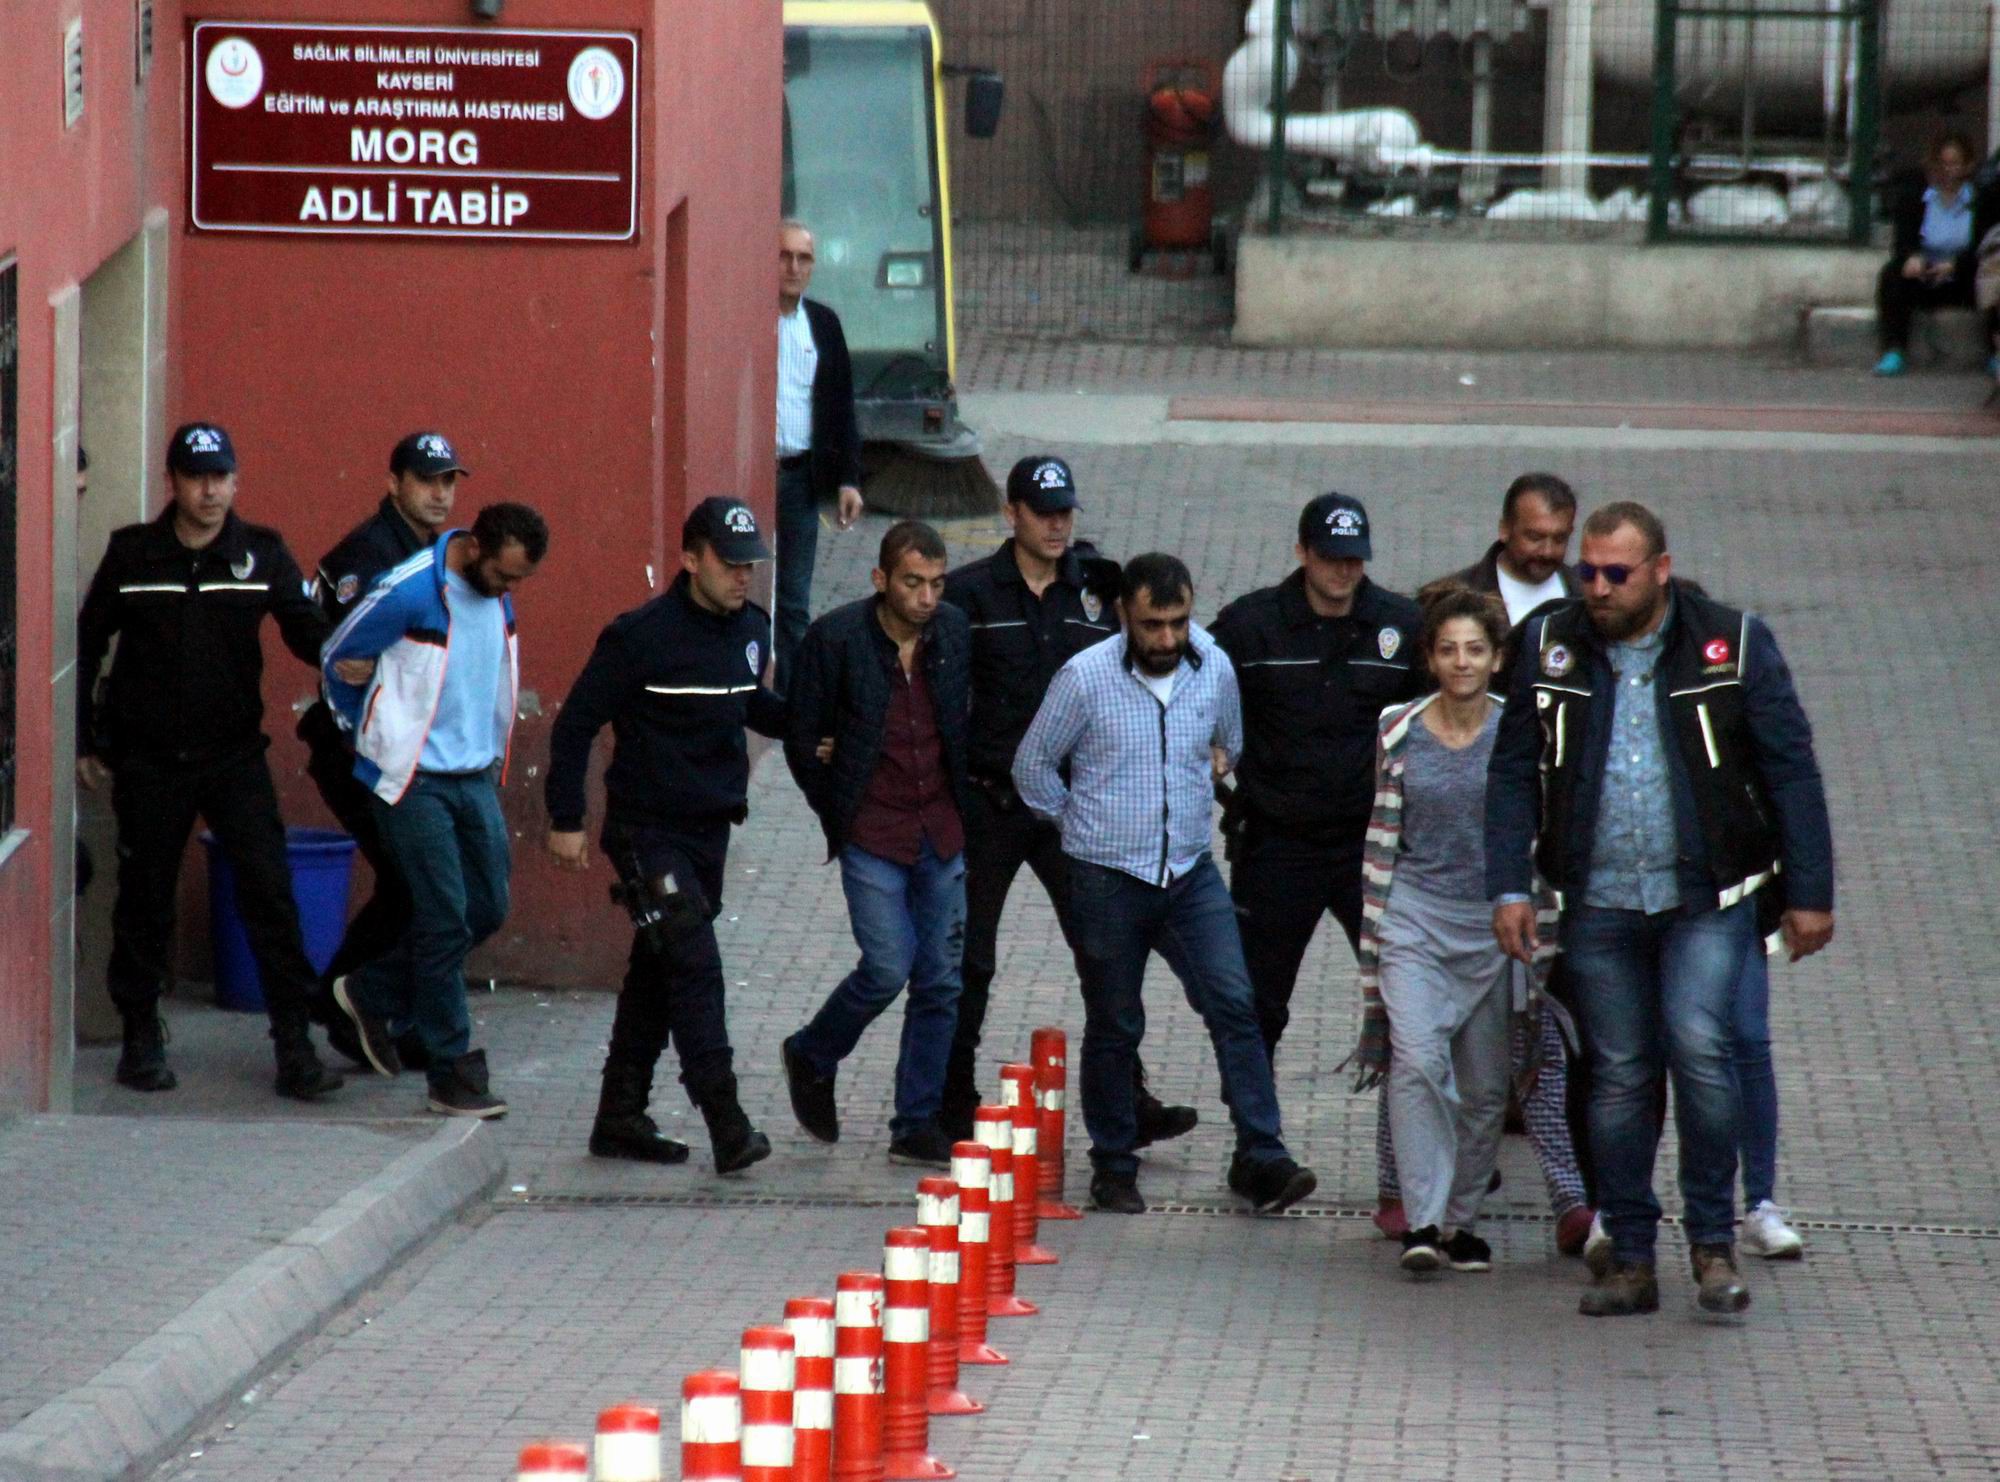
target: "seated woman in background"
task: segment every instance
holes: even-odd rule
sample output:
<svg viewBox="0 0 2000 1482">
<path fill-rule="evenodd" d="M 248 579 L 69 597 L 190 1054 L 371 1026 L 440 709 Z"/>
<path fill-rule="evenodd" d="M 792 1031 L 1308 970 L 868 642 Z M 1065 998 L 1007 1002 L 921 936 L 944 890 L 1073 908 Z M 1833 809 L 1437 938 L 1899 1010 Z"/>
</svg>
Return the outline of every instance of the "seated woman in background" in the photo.
<svg viewBox="0 0 2000 1482">
<path fill-rule="evenodd" d="M 1978 156 L 1966 135 L 1949 131 L 1937 137 L 1926 152 L 1924 176 L 1910 184 L 1893 210 L 1894 246 L 1892 256 L 1879 275 L 1877 293 L 1878 331 L 1882 353 L 1874 371 L 1877 376 L 1898 376 L 1906 371 L 1910 334 L 1916 312 L 1974 305 L 1975 250 L 1993 217 L 1992 200 L 1980 198 L 1971 180 Z M 1987 342 L 1992 343 L 1992 317 L 1989 312 Z"/>
</svg>

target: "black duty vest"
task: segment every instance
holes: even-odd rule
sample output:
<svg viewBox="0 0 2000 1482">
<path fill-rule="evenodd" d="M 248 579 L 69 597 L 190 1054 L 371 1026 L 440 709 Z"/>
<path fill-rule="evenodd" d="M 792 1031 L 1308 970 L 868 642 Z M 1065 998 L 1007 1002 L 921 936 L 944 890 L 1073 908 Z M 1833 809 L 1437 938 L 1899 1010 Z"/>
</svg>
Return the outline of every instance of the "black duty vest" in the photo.
<svg viewBox="0 0 2000 1482">
<path fill-rule="evenodd" d="M 1773 808 L 1756 767 L 1742 684 L 1749 624 L 1746 614 L 1694 594 L 1678 583 L 1661 660 L 1671 735 L 1663 740 L 1677 748 L 1689 782 L 1719 908 L 1727 908 L 1769 883 L 1778 871 L 1780 840 Z M 1552 610 L 1542 627 L 1533 689 L 1543 740 L 1541 760 L 1543 810 L 1536 849 L 1536 864 L 1558 892 L 1570 888 L 1564 846 L 1575 819 L 1580 765 L 1593 748 L 1601 761 L 1611 722 L 1613 695 L 1596 693 L 1601 640 L 1581 601 Z"/>
</svg>

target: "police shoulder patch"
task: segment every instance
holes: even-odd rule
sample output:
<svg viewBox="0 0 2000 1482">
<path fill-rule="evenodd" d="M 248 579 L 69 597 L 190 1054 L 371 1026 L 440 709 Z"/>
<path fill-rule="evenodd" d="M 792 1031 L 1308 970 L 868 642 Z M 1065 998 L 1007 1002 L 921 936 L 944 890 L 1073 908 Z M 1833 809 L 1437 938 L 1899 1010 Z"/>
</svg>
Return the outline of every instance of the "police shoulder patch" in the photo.
<svg viewBox="0 0 2000 1482">
<path fill-rule="evenodd" d="M 1555 644 L 1545 650 L 1542 657 L 1543 667 L 1546 674 L 1553 678 L 1562 678 L 1570 672 L 1574 664 L 1574 657 L 1567 648 L 1560 644 Z"/>
<path fill-rule="evenodd" d="M 359 582 L 357 574 L 350 573 L 340 577 L 336 584 L 334 593 L 336 602 L 344 606 L 353 601 L 358 592 Z"/>
<path fill-rule="evenodd" d="M 761 666 L 760 662 L 762 655 L 761 647 L 758 641 L 750 639 L 745 648 L 745 654 L 749 669 L 753 676 L 761 673 Z"/>
<path fill-rule="evenodd" d="M 1378 650 L 1382 659 L 1392 660 L 1401 647 L 1402 637 L 1401 631 L 1392 626 L 1385 626 L 1378 633 Z"/>
</svg>

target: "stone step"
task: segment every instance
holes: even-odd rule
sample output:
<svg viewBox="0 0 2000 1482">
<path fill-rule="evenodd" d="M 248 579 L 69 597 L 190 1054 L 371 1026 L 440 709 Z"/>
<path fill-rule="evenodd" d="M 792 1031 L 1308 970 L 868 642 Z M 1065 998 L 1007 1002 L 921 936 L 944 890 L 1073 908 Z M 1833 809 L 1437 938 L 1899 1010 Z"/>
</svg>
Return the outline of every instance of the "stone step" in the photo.
<svg viewBox="0 0 2000 1482">
<path fill-rule="evenodd" d="M 1877 356 L 1876 313 L 1872 305 L 1820 305 L 1801 310 L 1800 348 L 1805 361 L 1815 366 L 1847 366 L 1872 363 Z M 1983 331 L 1983 316 L 1973 309 L 1947 309 L 1918 315 L 1910 349 L 1913 365 L 1939 364 L 1950 368 L 1983 366 L 1991 350 Z"/>
</svg>

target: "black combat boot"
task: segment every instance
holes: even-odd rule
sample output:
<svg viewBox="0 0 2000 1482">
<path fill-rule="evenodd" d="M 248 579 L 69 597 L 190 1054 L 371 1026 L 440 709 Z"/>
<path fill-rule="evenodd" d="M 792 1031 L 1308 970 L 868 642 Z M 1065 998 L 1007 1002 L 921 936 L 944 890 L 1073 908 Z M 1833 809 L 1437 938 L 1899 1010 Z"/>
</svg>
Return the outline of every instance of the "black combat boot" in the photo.
<svg viewBox="0 0 2000 1482">
<path fill-rule="evenodd" d="M 143 1092 L 167 1091 L 177 1087 L 177 1077 L 167 1064 L 165 1055 L 166 1027 L 156 1008 L 150 1007 L 143 1010 L 123 1013 L 123 1038 L 121 1055 L 114 1076 L 119 1084 Z"/>
<path fill-rule="evenodd" d="M 686 1144 L 662 1135 L 647 1110 L 652 1080 L 652 1068 L 608 1058 L 603 1073 L 599 1106 L 588 1144 L 591 1155 L 665 1164 L 686 1162 L 690 1151 Z"/>
<path fill-rule="evenodd" d="M 339 1090 L 344 1084 L 343 1075 L 320 1062 L 308 1033 L 306 1019 L 302 1017 L 294 1021 L 274 1022 L 271 1030 L 277 1067 L 275 1090 L 281 1096 L 306 1102 Z"/>
<path fill-rule="evenodd" d="M 698 1088 L 690 1087 L 690 1093 L 700 1110 L 709 1131 L 717 1174 L 727 1174 L 740 1172 L 770 1156 L 771 1145 L 767 1136 L 754 1127 L 739 1103 L 735 1077 L 728 1075 Z"/>
<path fill-rule="evenodd" d="M 1135 1151 L 1187 1134 L 1198 1124 L 1198 1111 L 1190 1106 L 1163 1103 L 1149 1091 L 1144 1063 L 1134 1056 L 1135 1117 L 1136 1121 Z"/>
</svg>

